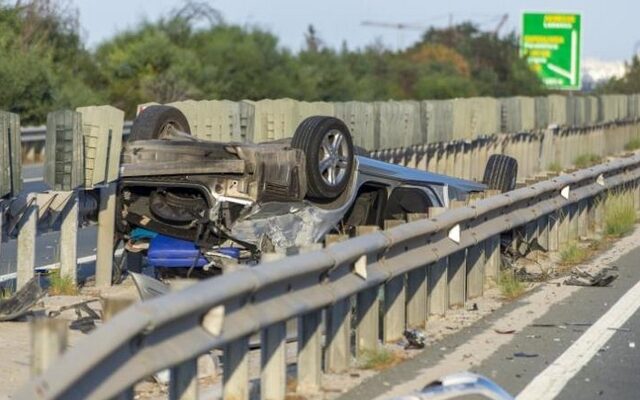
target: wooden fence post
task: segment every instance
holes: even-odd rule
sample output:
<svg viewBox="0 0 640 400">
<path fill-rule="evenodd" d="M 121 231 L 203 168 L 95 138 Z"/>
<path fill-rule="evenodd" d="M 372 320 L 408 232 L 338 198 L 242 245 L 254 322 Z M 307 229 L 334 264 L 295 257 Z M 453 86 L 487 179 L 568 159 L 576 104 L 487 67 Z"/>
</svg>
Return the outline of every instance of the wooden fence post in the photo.
<svg viewBox="0 0 640 400">
<path fill-rule="evenodd" d="M 298 321 L 298 353 L 297 386 L 296 391 L 305 394 L 313 394 L 318 392 L 321 386 L 322 364 L 322 310 L 316 310 L 300 317 Z M 305 253 L 321 249 L 321 243 L 316 246 L 310 246 L 301 249 L 301 253 Z"/>
<path fill-rule="evenodd" d="M 31 342 L 31 375 L 35 376 L 39 375 L 47 369 L 59 355 L 63 353 L 67 345 L 67 321 L 62 319 L 55 319 L 47 317 L 37 317 L 30 320 Z"/>
<path fill-rule="evenodd" d="M 281 400 L 285 398 L 286 392 L 286 322 L 282 321 L 274 324 L 263 329 L 261 333 L 261 377 L 260 381 L 261 395 L 261 399 L 270 400 Z M 278 253 L 266 253 L 262 255 L 262 262 L 276 261 L 285 255 Z"/>
<path fill-rule="evenodd" d="M 325 360 L 325 372 L 343 372 L 347 370 L 351 363 L 351 323 L 352 309 L 351 298 L 346 298 L 337 301 L 326 309 L 326 337 Z M 327 246 L 339 241 L 345 240 L 349 237 L 345 235 L 326 235 L 325 242 Z"/>
<path fill-rule="evenodd" d="M 70 278 L 75 286 L 77 283 L 77 243 L 78 221 L 78 192 L 72 192 L 62 215 L 62 223 L 60 231 L 60 276 Z"/>
<path fill-rule="evenodd" d="M 35 203 L 35 198 L 32 194 L 27 197 L 27 204 L 29 204 L 18 227 L 17 250 L 17 270 L 16 287 L 18 291 L 35 276 L 35 249 L 36 241 L 37 221 L 38 207 Z"/>
<path fill-rule="evenodd" d="M 379 319 L 380 315 L 379 292 L 378 286 L 359 292 L 356 296 L 356 356 L 360 356 L 364 350 L 377 350 L 379 343 Z M 380 229 L 376 226 L 357 226 L 355 235 L 360 236 L 375 232 Z M 371 259 L 376 255 L 365 254 L 367 266 L 375 260 Z"/>
</svg>

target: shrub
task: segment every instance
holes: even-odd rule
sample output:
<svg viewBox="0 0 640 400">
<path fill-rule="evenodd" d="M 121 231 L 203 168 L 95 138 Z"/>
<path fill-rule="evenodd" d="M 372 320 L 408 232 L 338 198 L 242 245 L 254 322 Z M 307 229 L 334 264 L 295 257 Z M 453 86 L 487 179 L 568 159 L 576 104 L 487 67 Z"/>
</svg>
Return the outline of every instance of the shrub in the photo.
<svg viewBox="0 0 640 400">
<path fill-rule="evenodd" d="M 628 151 L 633 151 L 639 149 L 640 149 L 640 138 L 635 138 L 625 144 L 624 149 Z"/>
<path fill-rule="evenodd" d="M 594 165 L 601 163 L 602 161 L 601 157 L 595 154 L 591 153 L 586 153 L 588 154 L 583 154 L 577 157 L 574 161 L 574 166 L 581 169 L 583 168 L 587 168 Z"/>
<path fill-rule="evenodd" d="M 518 279 L 512 271 L 505 271 L 501 272 L 498 280 L 498 286 L 501 293 L 504 298 L 511 300 L 516 298 L 520 296 L 524 293 L 526 288 L 524 284 Z"/>
<path fill-rule="evenodd" d="M 560 253 L 560 262 L 563 264 L 577 264 L 583 262 L 589 255 L 588 250 L 580 246 L 575 242 L 567 244 L 567 245 Z"/>
<path fill-rule="evenodd" d="M 78 293 L 78 289 L 73 281 L 72 277 L 66 275 L 62 277 L 59 270 L 54 270 L 48 274 L 49 282 L 50 283 L 49 290 L 49 295 L 75 295 Z"/>
<path fill-rule="evenodd" d="M 605 201 L 605 234 L 614 237 L 621 237 L 632 231 L 637 218 L 635 208 L 633 195 L 628 194 L 609 195 Z"/>
</svg>

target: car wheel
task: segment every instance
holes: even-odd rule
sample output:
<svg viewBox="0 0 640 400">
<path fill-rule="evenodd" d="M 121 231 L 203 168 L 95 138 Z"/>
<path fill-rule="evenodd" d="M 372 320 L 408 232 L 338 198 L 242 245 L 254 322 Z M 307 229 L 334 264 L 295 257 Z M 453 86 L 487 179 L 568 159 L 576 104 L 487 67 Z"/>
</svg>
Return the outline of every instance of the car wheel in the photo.
<svg viewBox="0 0 640 400">
<path fill-rule="evenodd" d="M 147 106 L 137 117 L 134 121 L 132 126 L 129 140 L 133 141 L 138 140 L 142 140 L 159 139 L 171 136 L 172 132 L 176 131 L 191 134 L 189 124 L 186 118 L 182 112 L 174 107 L 163 105 Z"/>
<path fill-rule="evenodd" d="M 500 190 L 502 192 L 507 192 L 515 189 L 518 167 L 517 159 L 501 154 L 494 154 L 489 157 L 485 169 L 483 181 L 488 187 L 490 189 Z"/>
<path fill-rule="evenodd" d="M 350 132 L 344 122 L 336 118 L 323 116 L 314 116 L 306 119 L 298 126 L 291 143 L 292 147 L 300 149 L 306 154 L 306 172 L 308 191 L 308 196 L 315 199 L 333 199 L 339 196 L 346 188 L 350 180 L 354 165 L 354 148 Z"/>
</svg>

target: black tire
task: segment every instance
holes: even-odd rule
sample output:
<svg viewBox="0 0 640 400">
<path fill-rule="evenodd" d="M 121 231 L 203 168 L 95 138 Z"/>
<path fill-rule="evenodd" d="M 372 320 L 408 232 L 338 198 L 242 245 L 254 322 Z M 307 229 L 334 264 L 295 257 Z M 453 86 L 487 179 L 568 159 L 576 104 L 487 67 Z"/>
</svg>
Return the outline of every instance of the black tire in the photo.
<svg viewBox="0 0 640 400">
<path fill-rule="evenodd" d="M 321 200 L 334 199 L 343 193 L 350 181 L 354 166 L 354 148 L 350 132 L 344 122 L 337 118 L 324 116 L 313 116 L 302 121 L 296 130 L 291 143 L 292 148 L 302 149 L 306 156 L 306 174 L 308 190 L 307 195 L 311 198 Z M 332 154 L 327 154 L 323 142 L 331 145 Z M 323 169 L 322 161 L 329 166 Z"/>
<path fill-rule="evenodd" d="M 167 136 L 168 128 L 172 128 L 183 133 L 191 134 L 189 123 L 184 115 L 181 111 L 174 107 L 163 105 L 147 106 L 136 118 L 133 123 L 129 137 L 129 141 L 143 140 L 160 139 Z"/>
<path fill-rule="evenodd" d="M 517 159 L 501 154 L 494 154 L 489 157 L 485 169 L 483 183 L 487 185 L 489 189 L 499 190 L 504 193 L 515 189 L 518 167 Z"/>
</svg>

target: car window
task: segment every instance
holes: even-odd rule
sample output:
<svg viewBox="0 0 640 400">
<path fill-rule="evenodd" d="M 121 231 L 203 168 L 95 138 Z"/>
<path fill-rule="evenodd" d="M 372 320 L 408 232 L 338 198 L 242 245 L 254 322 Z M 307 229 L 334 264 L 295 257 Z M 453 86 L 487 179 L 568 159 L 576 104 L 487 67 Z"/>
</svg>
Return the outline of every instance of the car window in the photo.
<svg viewBox="0 0 640 400">
<path fill-rule="evenodd" d="M 400 187 L 393 190 L 387 202 L 385 213 L 385 219 L 406 220 L 407 214 L 414 213 L 426 213 L 432 205 L 431 201 L 425 192 L 421 188 L 405 187 Z"/>
</svg>

